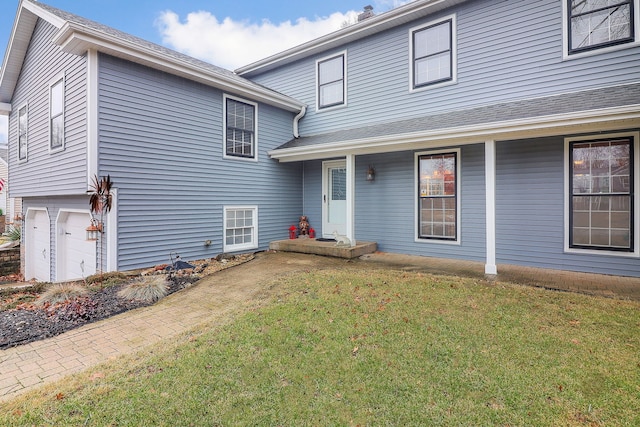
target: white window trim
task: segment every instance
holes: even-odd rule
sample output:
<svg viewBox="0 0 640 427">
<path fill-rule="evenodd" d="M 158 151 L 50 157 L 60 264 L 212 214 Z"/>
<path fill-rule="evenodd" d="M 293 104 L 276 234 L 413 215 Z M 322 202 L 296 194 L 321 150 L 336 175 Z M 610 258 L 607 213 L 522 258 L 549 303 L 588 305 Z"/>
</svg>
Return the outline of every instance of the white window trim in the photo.
<svg viewBox="0 0 640 427">
<path fill-rule="evenodd" d="M 48 129 L 49 153 L 52 154 L 64 151 L 66 143 L 66 80 L 66 76 L 62 74 L 55 77 L 48 85 L 48 95 L 49 99 L 48 106 Z M 52 97 L 51 95 L 52 87 L 59 82 L 62 82 L 62 116 L 63 126 L 62 145 L 59 147 L 52 148 L 52 135 L 51 122 L 52 118 L 51 114 L 52 106 Z"/>
<path fill-rule="evenodd" d="M 246 250 L 256 249 L 259 247 L 258 236 L 259 236 L 258 229 L 258 205 L 232 205 L 230 206 L 223 206 L 223 252 L 236 252 Z M 227 245 L 226 241 L 227 219 L 227 212 L 230 210 L 238 210 L 236 209 L 251 210 L 254 212 L 254 223 L 251 243 L 239 245 Z"/>
<path fill-rule="evenodd" d="M 414 155 L 414 176 L 413 187 L 414 209 L 414 242 L 425 244 L 450 245 L 460 245 L 462 240 L 461 213 L 461 172 L 462 168 L 461 165 L 462 161 L 460 148 L 452 148 L 450 149 L 435 150 L 416 152 Z M 420 238 L 418 233 L 419 225 L 419 197 L 418 193 L 419 189 L 419 157 L 425 155 L 431 155 L 443 154 L 447 153 L 456 153 L 456 240 L 445 240 L 424 238 Z"/>
<path fill-rule="evenodd" d="M 27 163 L 29 156 L 29 104 L 24 102 L 17 110 L 17 150 L 16 154 L 18 163 Z M 24 108 L 26 108 L 27 122 L 26 136 L 27 140 L 25 158 L 23 159 L 20 158 L 20 111 Z"/>
<path fill-rule="evenodd" d="M 634 41 L 632 42 L 590 50 L 578 53 L 569 54 L 569 33 L 570 29 L 568 23 L 568 4 L 567 0 L 559 0 L 562 4 L 562 25 L 563 47 L 563 61 L 586 57 L 640 46 L 640 0 L 633 0 L 634 17 L 632 16 L 634 29 Z"/>
<path fill-rule="evenodd" d="M 258 103 L 242 98 L 226 94 L 223 94 L 223 111 L 222 115 L 223 127 L 222 150 L 223 158 L 241 161 L 258 162 L 259 153 L 258 148 L 259 144 L 258 143 L 259 139 L 258 134 Z M 240 102 L 254 106 L 254 138 L 253 157 L 247 157 L 228 155 L 226 151 L 227 137 L 227 99 L 231 99 Z"/>
<path fill-rule="evenodd" d="M 347 107 L 347 83 L 348 81 L 347 76 L 348 64 L 347 51 L 345 50 L 316 60 L 315 67 L 315 73 L 316 77 L 315 81 L 316 99 L 316 112 L 318 113 L 330 111 Z M 328 107 L 321 107 L 320 104 L 319 79 L 319 64 L 328 60 L 336 58 L 341 56 L 343 57 L 343 102 L 344 103 Z"/>
<path fill-rule="evenodd" d="M 595 134 L 564 138 L 564 147 L 564 253 L 604 256 L 603 255 L 626 258 L 636 258 L 640 257 L 640 186 L 640 132 L 620 132 L 622 133 L 599 134 Z M 574 141 L 583 141 L 621 138 L 624 137 L 633 137 L 633 153 L 634 193 L 633 231 L 634 247 L 632 252 L 609 251 L 605 249 L 591 249 L 571 248 L 570 245 L 569 213 L 570 202 L 569 197 L 571 181 L 570 176 L 571 171 L 569 166 L 570 158 L 570 143 Z"/>
<path fill-rule="evenodd" d="M 457 84 L 457 18 L 456 14 L 451 14 L 435 20 L 413 27 L 409 29 L 409 83 L 409 92 L 420 92 L 450 85 Z M 444 81 L 439 83 L 429 84 L 416 88 L 413 86 L 414 76 L 413 39 L 413 32 L 429 27 L 437 25 L 448 20 L 451 20 L 451 49 L 452 61 L 451 80 Z"/>
</svg>

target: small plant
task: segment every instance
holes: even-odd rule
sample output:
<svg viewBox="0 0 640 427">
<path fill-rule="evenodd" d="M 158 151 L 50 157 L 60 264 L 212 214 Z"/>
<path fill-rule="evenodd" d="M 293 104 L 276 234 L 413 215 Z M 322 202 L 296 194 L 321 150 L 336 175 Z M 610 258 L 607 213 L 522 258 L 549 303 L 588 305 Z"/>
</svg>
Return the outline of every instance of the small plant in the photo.
<svg viewBox="0 0 640 427">
<path fill-rule="evenodd" d="M 98 303 L 90 298 L 82 296 L 84 297 L 77 297 L 73 299 L 58 303 L 47 308 L 46 311 L 52 321 L 56 322 L 65 321 L 79 322 L 93 318 L 95 316 L 98 309 Z"/>
<path fill-rule="evenodd" d="M 73 283 L 64 283 L 62 284 L 55 284 L 51 286 L 45 291 L 41 295 L 35 303 L 39 305 L 52 305 L 77 298 L 87 294 L 87 289 L 79 284 Z"/>
<path fill-rule="evenodd" d="M 168 291 L 168 286 L 166 278 L 164 275 L 154 275 L 152 276 L 143 277 L 140 281 L 136 281 L 126 286 L 120 291 L 118 295 L 123 298 L 129 300 L 136 300 L 148 302 L 154 302 L 164 297 Z"/>
<path fill-rule="evenodd" d="M 87 277 L 85 281 L 87 285 L 93 285 L 98 284 L 103 287 L 113 286 L 123 284 L 130 280 L 130 276 L 127 275 L 121 272 L 110 272 L 108 273 L 101 273 L 92 275 Z"/>
<path fill-rule="evenodd" d="M 17 226 L 13 225 L 15 226 L 10 226 L 9 230 L 6 234 L 10 241 L 20 241 L 21 239 L 21 226 Z"/>
</svg>

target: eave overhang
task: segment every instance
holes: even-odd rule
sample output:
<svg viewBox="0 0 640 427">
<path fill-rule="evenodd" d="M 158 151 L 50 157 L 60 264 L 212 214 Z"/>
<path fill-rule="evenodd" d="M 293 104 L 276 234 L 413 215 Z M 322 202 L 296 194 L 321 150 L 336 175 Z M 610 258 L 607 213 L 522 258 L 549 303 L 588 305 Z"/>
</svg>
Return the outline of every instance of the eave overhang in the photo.
<svg viewBox="0 0 640 427">
<path fill-rule="evenodd" d="M 640 129 L 640 104 L 563 114 L 543 116 L 532 118 L 486 123 L 401 134 L 383 135 L 373 137 L 339 141 L 315 145 L 276 149 L 268 152 L 269 156 L 282 162 L 290 162 L 344 157 L 348 154 L 357 155 L 374 154 L 478 143 L 488 140 L 505 141 L 561 135 L 566 135 L 626 129 Z"/>
</svg>

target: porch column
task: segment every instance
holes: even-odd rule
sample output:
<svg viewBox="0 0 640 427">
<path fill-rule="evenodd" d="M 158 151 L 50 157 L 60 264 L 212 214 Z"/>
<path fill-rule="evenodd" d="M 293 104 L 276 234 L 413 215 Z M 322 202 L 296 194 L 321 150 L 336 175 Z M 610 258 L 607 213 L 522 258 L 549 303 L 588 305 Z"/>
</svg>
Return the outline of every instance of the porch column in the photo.
<svg viewBox="0 0 640 427">
<path fill-rule="evenodd" d="M 486 193 L 485 197 L 486 201 L 486 251 L 485 274 L 497 274 L 496 255 L 496 196 L 496 145 L 494 140 L 485 141 L 485 177 Z"/>
<path fill-rule="evenodd" d="M 350 239 L 352 247 L 356 245 L 355 234 L 355 155 L 349 153 L 346 157 L 346 236 Z"/>
</svg>

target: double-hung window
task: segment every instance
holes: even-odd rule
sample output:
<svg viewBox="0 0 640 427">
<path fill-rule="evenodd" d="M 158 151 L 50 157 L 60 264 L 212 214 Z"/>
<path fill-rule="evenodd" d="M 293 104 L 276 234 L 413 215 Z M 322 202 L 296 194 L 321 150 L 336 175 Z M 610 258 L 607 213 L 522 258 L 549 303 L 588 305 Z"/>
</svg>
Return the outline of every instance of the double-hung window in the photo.
<svg viewBox="0 0 640 427">
<path fill-rule="evenodd" d="M 28 154 L 28 108 L 26 105 L 18 109 L 18 161 L 26 161 Z"/>
<path fill-rule="evenodd" d="M 258 247 L 258 210 L 257 206 L 235 206 L 231 207 L 224 207 L 224 240 L 223 251 L 230 252 L 250 249 L 254 249 Z"/>
<path fill-rule="evenodd" d="M 418 193 L 418 229 L 417 238 L 422 239 L 429 239 L 458 241 L 458 151 L 452 152 L 422 153 L 417 155 Z"/>
<path fill-rule="evenodd" d="M 317 106 L 318 110 L 342 105 L 346 104 L 345 66 L 345 61 L 346 53 L 317 61 Z"/>
<path fill-rule="evenodd" d="M 569 161 L 569 248 L 630 252 L 634 252 L 634 219 L 635 215 L 634 184 L 634 139 L 632 135 L 600 139 L 573 139 L 568 141 Z"/>
<path fill-rule="evenodd" d="M 225 95 L 224 100 L 225 133 L 224 138 L 225 142 L 224 157 L 232 157 L 250 159 L 256 159 L 256 152 L 257 104 L 252 102 L 230 97 Z"/>
<path fill-rule="evenodd" d="M 411 84 L 412 90 L 444 82 L 455 81 L 456 77 L 456 48 L 455 25 L 455 16 L 450 16 L 443 20 L 431 23 L 426 26 L 411 29 Z"/>
<path fill-rule="evenodd" d="M 635 18 L 634 3 L 638 0 L 567 0 L 568 50 L 570 54 L 633 42 L 635 38 Z"/>
<path fill-rule="evenodd" d="M 60 78 L 50 86 L 50 149 L 51 151 L 64 149 L 65 126 L 64 123 L 65 120 L 64 115 L 64 78 Z"/>
</svg>

